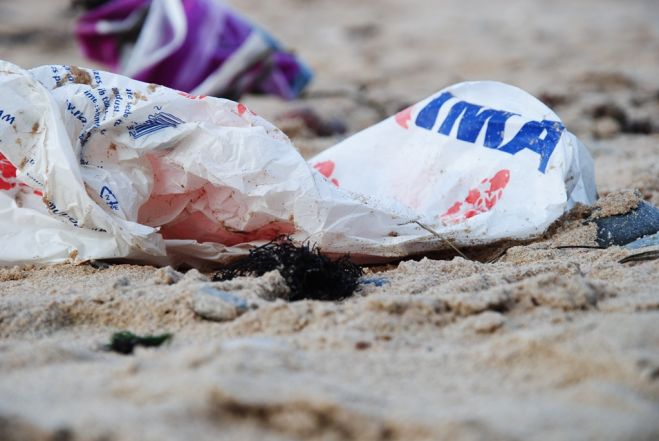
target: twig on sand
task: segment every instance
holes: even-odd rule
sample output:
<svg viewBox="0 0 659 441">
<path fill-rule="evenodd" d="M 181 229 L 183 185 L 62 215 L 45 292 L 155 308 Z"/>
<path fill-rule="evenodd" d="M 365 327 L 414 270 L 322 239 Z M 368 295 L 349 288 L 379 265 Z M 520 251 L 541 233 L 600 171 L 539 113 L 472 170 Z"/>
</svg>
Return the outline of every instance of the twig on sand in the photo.
<svg viewBox="0 0 659 441">
<path fill-rule="evenodd" d="M 442 236 L 430 227 L 416 220 L 415 220 L 404 223 L 403 225 L 412 223 L 416 224 L 436 237 L 443 241 L 457 253 L 462 257 L 467 260 L 472 260 L 455 246 L 450 240 Z"/>
<path fill-rule="evenodd" d="M 486 260 L 486 263 L 495 263 L 504 256 L 507 252 L 513 246 L 507 246 L 502 249 L 501 249 L 496 253 L 492 256 Z"/>
</svg>

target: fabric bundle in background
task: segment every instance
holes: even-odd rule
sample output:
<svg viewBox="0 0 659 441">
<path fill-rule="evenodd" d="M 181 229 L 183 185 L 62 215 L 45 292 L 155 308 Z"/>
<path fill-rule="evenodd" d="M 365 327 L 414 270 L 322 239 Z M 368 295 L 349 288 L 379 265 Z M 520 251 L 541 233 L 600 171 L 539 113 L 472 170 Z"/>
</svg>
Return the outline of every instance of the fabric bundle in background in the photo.
<svg viewBox="0 0 659 441">
<path fill-rule="evenodd" d="M 282 49 L 273 37 L 218 0 L 109 0 L 100 4 L 80 17 L 76 27 L 76 36 L 85 56 L 123 75 L 146 82 L 163 85 L 195 95 L 209 95 L 237 99 L 245 93 L 272 94 L 288 100 L 299 95 L 311 79 L 311 72 L 295 55 Z"/>
</svg>

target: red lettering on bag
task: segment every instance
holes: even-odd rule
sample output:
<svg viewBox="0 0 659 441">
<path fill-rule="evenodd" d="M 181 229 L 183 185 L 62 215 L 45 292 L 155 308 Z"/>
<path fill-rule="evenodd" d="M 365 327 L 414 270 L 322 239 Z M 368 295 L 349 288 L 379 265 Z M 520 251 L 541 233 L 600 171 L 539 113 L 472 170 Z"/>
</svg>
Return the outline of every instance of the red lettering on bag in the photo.
<svg viewBox="0 0 659 441">
<path fill-rule="evenodd" d="M 16 185 L 15 179 L 16 175 L 16 168 L 7 160 L 5 156 L 0 153 L 0 190 L 9 190 L 15 187 Z"/>
<path fill-rule="evenodd" d="M 458 223 L 482 213 L 486 212 L 493 208 L 503 195 L 503 192 L 510 180 L 510 171 L 504 169 L 496 173 L 493 177 L 484 179 L 480 183 L 478 187 L 470 189 L 464 200 L 455 202 L 447 211 L 440 216 L 441 220 L 449 224 L 453 224 Z"/>
<path fill-rule="evenodd" d="M 395 120 L 397 124 L 401 126 L 402 128 L 407 129 L 409 128 L 409 122 L 411 119 L 411 114 L 414 106 L 410 106 L 396 114 L 395 116 Z"/>
<path fill-rule="evenodd" d="M 337 179 L 331 177 L 335 169 L 335 163 L 329 160 L 327 161 L 319 162 L 313 166 L 317 171 L 331 181 L 335 186 L 339 187 L 339 183 Z"/>
</svg>

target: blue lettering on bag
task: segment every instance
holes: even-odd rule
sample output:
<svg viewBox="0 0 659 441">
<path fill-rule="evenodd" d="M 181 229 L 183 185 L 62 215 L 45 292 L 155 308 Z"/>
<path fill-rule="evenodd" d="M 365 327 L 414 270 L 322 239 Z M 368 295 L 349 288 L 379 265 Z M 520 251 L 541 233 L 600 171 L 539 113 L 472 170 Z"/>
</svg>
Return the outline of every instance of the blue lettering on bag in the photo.
<svg viewBox="0 0 659 441">
<path fill-rule="evenodd" d="M 8 113 L 7 113 L 2 109 L 0 109 L 0 121 L 4 121 L 10 124 L 13 124 L 15 120 L 15 117 Z"/>
<path fill-rule="evenodd" d="M 184 121 L 169 113 L 165 112 L 160 112 L 150 115 L 145 122 L 133 125 L 128 128 L 129 133 L 132 138 L 137 139 L 148 134 L 170 127 L 175 128 L 180 124 L 184 123 Z"/>
<path fill-rule="evenodd" d="M 550 158 L 565 128 L 560 122 L 548 120 L 526 122 L 515 136 L 509 142 L 502 146 L 506 123 L 510 117 L 518 114 L 501 110 L 491 109 L 475 104 L 464 101 L 459 101 L 452 106 L 447 115 L 439 126 L 438 133 L 449 137 L 455 125 L 459 120 L 456 138 L 466 142 L 475 143 L 483 127 L 487 124 L 483 146 L 514 155 L 524 149 L 528 149 L 540 155 L 539 171 L 545 173 Z M 444 92 L 430 101 L 418 114 L 415 123 L 418 127 L 428 130 L 432 130 L 437 121 L 439 113 L 444 104 L 455 96 L 449 92 Z"/>
<path fill-rule="evenodd" d="M 497 149 L 514 155 L 525 148 L 539 154 L 541 158 L 539 166 L 539 170 L 544 174 L 550 158 L 565 128 L 564 125 L 556 121 L 545 120 L 541 121 L 529 121 L 524 125 L 511 141 Z M 547 134 L 542 138 L 543 133 Z"/>
</svg>

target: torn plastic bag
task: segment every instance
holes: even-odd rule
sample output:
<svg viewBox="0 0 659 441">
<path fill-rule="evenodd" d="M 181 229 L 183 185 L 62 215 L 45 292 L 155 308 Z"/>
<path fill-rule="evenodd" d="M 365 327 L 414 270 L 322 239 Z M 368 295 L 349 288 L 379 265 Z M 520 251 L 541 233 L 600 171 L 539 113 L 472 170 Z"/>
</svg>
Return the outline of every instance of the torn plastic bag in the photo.
<svg viewBox="0 0 659 441">
<path fill-rule="evenodd" d="M 297 57 L 281 48 L 274 38 L 222 3 L 217 0 L 112 0 L 82 15 L 76 26 L 76 35 L 85 57 L 104 64 L 124 75 L 143 81 L 160 84 L 197 95 L 212 95 L 237 99 L 247 92 L 277 95 L 285 99 L 292 99 L 300 93 L 311 79 L 311 72 Z"/>
<path fill-rule="evenodd" d="M 283 133 L 241 104 L 224 99 L 192 95 L 108 73 L 66 66 L 44 66 L 27 71 L 6 62 L 0 62 L 0 153 L 4 155 L 0 193 L 0 227 L 5 245 L 0 253 L 0 264 L 117 258 L 156 264 L 225 262 L 283 233 L 299 241 L 310 241 L 329 254 L 351 254 L 356 262 L 374 262 L 447 248 L 447 243 L 413 222 L 418 220 L 458 246 L 485 244 L 504 238 L 526 238 L 542 233 L 549 224 L 577 202 L 591 204 L 595 198 L 592 162 L 585 148 L 546 106 L 519 89 L 492 81 L 457 84 L 348 139 L 306 163 Z"/>
</svg>

